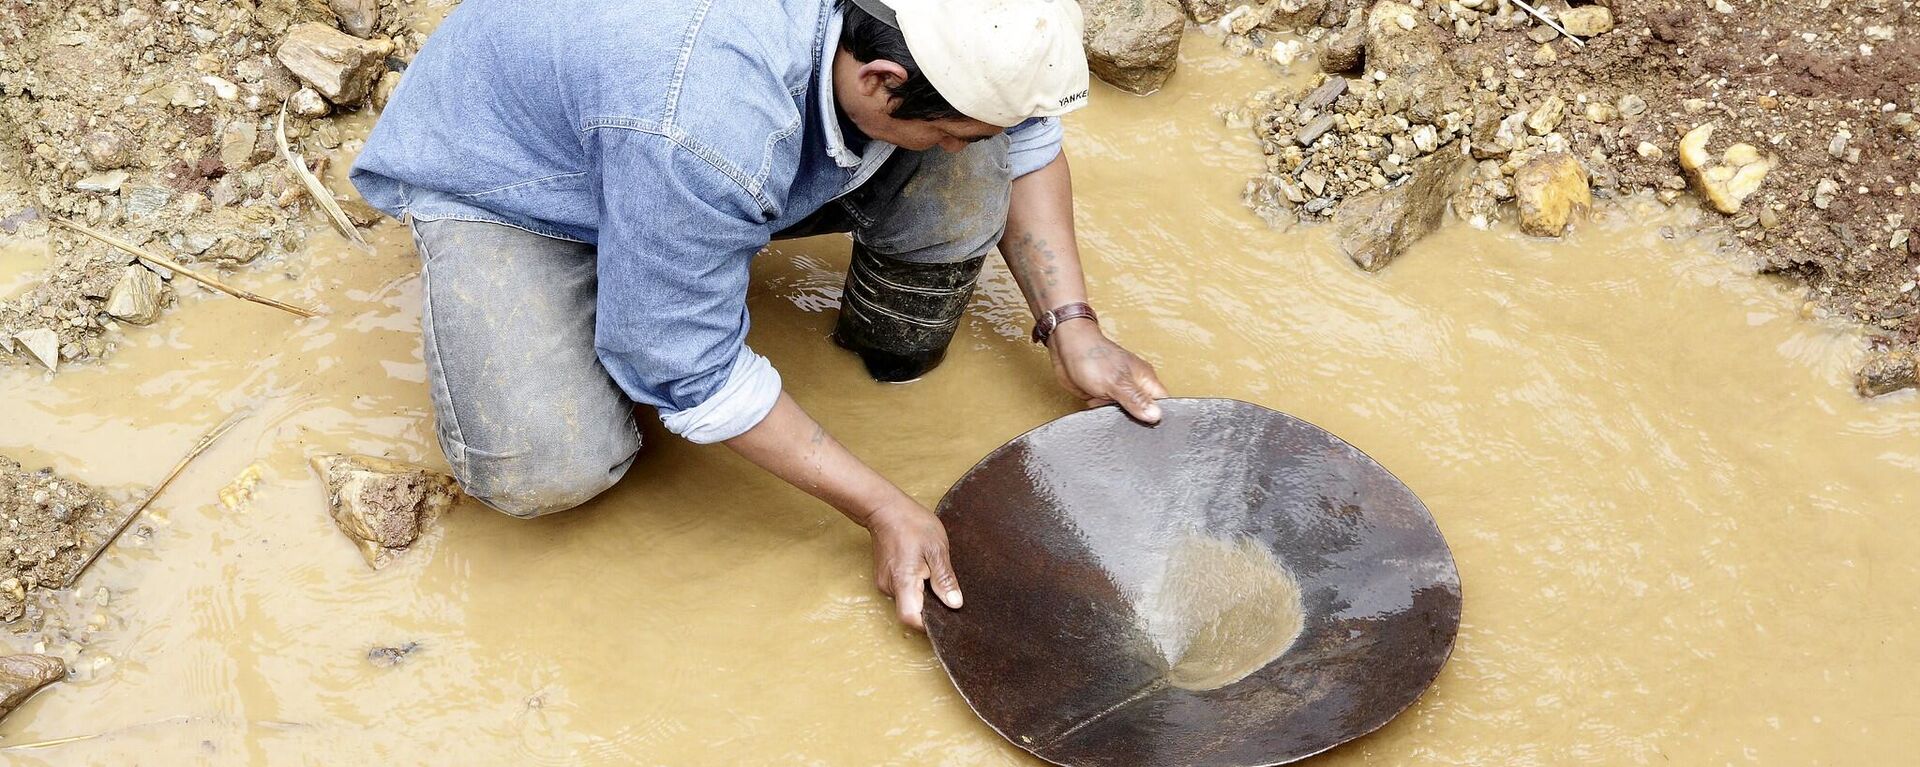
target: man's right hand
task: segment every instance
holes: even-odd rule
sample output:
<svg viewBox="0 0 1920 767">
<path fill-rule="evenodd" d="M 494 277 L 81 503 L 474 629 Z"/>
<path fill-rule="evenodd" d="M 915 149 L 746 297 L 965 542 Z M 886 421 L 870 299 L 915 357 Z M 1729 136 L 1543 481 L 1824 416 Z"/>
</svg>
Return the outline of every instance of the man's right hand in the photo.
<svg viewBox="0 0 1920 767">
<path fill-rule="evenodd" d="M 808 416 L 791 397 L 784 393 L 758 425 L 725 442 L 728 446 L 757 465 L 836 508 L 873 534 L 876 582 L 880 590 L 895 599 L 900 621 L 918 630 L 925 630 L 920 614 L 924 601 L 924 583 L 930 581 L 943 602 L 955 609 L 961 606 L 961 593 L 948 556 L 948 542 L 943 525 L 935 515 L 853 456 L 850 452 Z"/>
<path fill-rule="evenodd" d="M 962 605 L 962 595 L 949 558 L 948 541 L 944 527 L 935 514 L 903 495 L 899 500 L 877 510 L 865 522 L 873 538 L 876 583 L 880 591 L 895 599 L 898 619 L 915 630 L 926 630 L 921 615 L 925 591 L 923 584 L 931 581 L 934 591 L 949 608 L 959 609 Z"/>
</svg>

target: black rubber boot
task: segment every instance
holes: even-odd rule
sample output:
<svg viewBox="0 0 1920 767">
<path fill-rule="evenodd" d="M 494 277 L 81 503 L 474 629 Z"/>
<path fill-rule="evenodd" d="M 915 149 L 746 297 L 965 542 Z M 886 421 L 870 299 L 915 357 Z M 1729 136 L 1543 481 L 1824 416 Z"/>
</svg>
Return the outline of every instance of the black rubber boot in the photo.
<svg viewBox="0 0 1920 767">
<path fill-rule="evenodd" d="M 949 264 L 918 264 L 880 256 L 855 244 L 834 337 L 835 343 L 860 355 L 872 377 L 881 382 L 908 382 L 922 377 L 942 361 L 968 303 L 985 257 Z"/>
</svg>

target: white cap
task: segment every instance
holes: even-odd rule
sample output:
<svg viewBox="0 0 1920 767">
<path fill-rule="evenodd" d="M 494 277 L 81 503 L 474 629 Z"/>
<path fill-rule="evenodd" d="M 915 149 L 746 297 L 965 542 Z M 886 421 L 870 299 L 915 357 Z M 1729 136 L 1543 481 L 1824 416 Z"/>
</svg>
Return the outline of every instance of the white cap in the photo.
<svg viewBox="0 0 1920 767">
<path fill-rule="evenodd" d="M 979 121 L 1008 128 L 1030 118 L 1063 115 L 1087 104 L 1090 80 L 1084 52 L 1082 12 L 1076 0 L 851 0 L 874 17 L 899 29 L 922 74 L 955 109 Z"/>
</svg>

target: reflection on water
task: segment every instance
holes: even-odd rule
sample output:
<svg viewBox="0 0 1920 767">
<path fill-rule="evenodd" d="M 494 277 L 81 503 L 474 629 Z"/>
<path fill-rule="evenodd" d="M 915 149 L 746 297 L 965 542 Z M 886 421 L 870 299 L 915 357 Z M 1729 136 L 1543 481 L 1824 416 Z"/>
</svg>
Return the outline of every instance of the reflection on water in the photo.
<svg viewBox="0 0 1920 767">
<path fill-rule="evenodd" d="M 1173 545 L 1164 570 L 1137 607 L 1149 635 L 1169 665 L 1167 680 L 1176 687 L 1193 690 L 1211 690 L 1236 682 L 1283 654 L 1305 625 L 1299 584 L 1265 546 L 1248 535 L 1229 540 L 1191 533 Z"/>
<path fill-rule="evenodd" d="M 1452 662 L 1422 701 L 1378 733 L 1320 758 L 1316 765 L 1903 764 L 1919 744 L 1919 622 L 1920 394 L 1860 402 L 1846 383 L 1858 346 L 1851 331 L 1802 321 L 1794 295 L 1753 279 L 1701 242 L 1661 238 L 1659 227 L 1685 228 L 1685 214 L 1632 205 L 1557 242 L 1451 226 L 1377 276 L 1351 269 L 1320 230 L 1270 231 L 1242 209 L 1237 194 L 1261 160 L 1252 140 L 1218 126 L 1214 106 L 1275 82 L 1195 39 L 1168 89 L 1142 100 L 1104 90 L 1068 123 L 1082 238 L 1103 326 L 1153 361 L 1176 393 L 1241 398 L 1302 416 L 1362 448 L 1416 490 L 1449 536 L 1469 606 Z M 304 261 L 234 275 L 246 288 L 329 311 L 308 322 L 189 287 L 162 324 L 119 331 L 123 351 L 105 364 L 65 367 L 51 382 L 27 367 L 0 368 L 0 451 L 117 489 L 154 481 L 206 429 L 243 405 L 257 412 L 198 461 L 148 513 L 149 532 L 112 551 L 78 587 L 110 590 L 112 618 L 75 665 L 99 671 L 41 694 L 0 725 L 0 746 L 93 735 L 47 748 L 0 751 L 8 767 L 95 764 L 682 764 L 1034 765 L 970 714 L 920 637 L 898 629 L 875 590 L 864 532 L 718 447 L 694 447 L 654 429 L 629 478 L 600 503 L 528 523 L 465 505 L 409 555 L 375 574 L 331 524 L 306 456 L 336 450 L 440 464 L 420 374 L 419 285 L 408 238 L 388 224 L 369 254 L 322 242 Z M 845 237 L 780 244 L 754 267 L 752 345 L 775 362 L 796 398 L 856 452 L 929 506 L 984 453 L 1077 404 L 1056 389 L 1045 355 L 1023 340 L 1016 295 L 989 290 L 942 368 L 913 386 L 880 386 L 826 340 L 834 319 L 823 300 L 847 258 Z M 259 464 L 247 502 L 230 509 L 218 493 Z M 369 663 L 370 649 L 419 644 L 392 667 Z M 0 646 L 25 650 L 35 638 L 0 634 Z"/>
</svg>

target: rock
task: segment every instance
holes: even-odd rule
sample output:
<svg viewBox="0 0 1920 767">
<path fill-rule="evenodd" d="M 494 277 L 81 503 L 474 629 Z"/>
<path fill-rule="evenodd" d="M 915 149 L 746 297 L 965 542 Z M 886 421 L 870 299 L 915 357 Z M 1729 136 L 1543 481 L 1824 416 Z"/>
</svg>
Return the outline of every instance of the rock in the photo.
<svg viewBox="0 0 1920 767">
<path fill-rule="evenodd" d="M 1593 37 L 1611 31 L 1614 26 L 1613 14 L 1609 8 L 1599 5 L 1585 5 L 1562 11 L 1558 14 L 1558 21 L 1567 32 L 1575 36 L 1584 38 Z"/>
<path fill-rule="evenodd" d="M 326 454 L 314 457 L 311 463 L 321 476 L 328 494 L 329 511 L 336 525 L 357 545 L 370 567 L 378 569 L 417 540 L 424 529 L 453 506 L 460 494 L 453 478 L 413 466 L 375 457 Z"/>
<path fill-rule="evenodd" d="M 1912 353 L 1903 351 L 1884 351 L 1875 354 L 1857 371 L 1855 384 L 1858 392 L 1862 397 L 1876 397 L 1911 387 L 1920 386 L 1920 371 L 1916 365 L 1916 358 Z"/>
<path fill-rule="evenodd" d="M 201 77 L 201 82 L 212 89 L 217 98 L 226 101 L 235 101 L 239 96 L 239 87 L 232 82 L 220 77 L 211 75 Z"/>
<path fill-rule="evenodd" d="M 389 71 L 383 74 L 374 87 L 371 97 L 371 103 L 376 111 L 383 111 L 390 99 L 392 94 L 402 80 L 402 72 Z"/>
<path fill-rule="evenodd" d="M 138 325 L 146 325 L 157 319 L 160 313 L 160 301 L 163 286 L 158 276 L 144 267 L 136 264 L 124 267 L 120 277 L 109 294 L 106 306 L 107 313 L 119 319 Z"/>
<path fill-rule="evenodd" d="M 1838 130 L 1829 142 L 1827 149 L 1828 154 L 1835 159 L 1844 159 L 1847 154 L 1848 143 L 1854 135 L 1848 130 L 1844 128 Z"/>
<path fill-rule="evenodd" d="M 1412 132 L 1409 139 L 1418 153 L 1429 153 L 1435 151 L 1438 146 L 1438 131 L 1433 125 L 1422 125 L 1415 128 Z"/>
<path fill-rule="evenodd" d="M 1197 23 L 1204 24 L 1212 23 L 1225 14 L 1228 7 L 1228 0 L 1179 0 L 1187 16 Z"/>
<path fill-rule="evenodd" d="M 326 116 L 331 110 L 331 106 L 321 94 L 312 88 L 303 87 L 291 95 L 288 100 L 288 109 L 297 116 L 310 119 L 315 119 Z"/>
<path fill-rule="evenodd" d="M 1328 76 L 1323 83 L 1300 99 L 1298 105 L 1301 110 L 1321 111 L 1334 104 L 1338 97 L 1346 93 L 1349 87 L 1347 80 L 1343 77 L 1337 76 Z"/>
<path fill-rule="evenodd" d="M 1643 158 L 1651 160 L 1657 160 L 1664 156 L 1664 152 L 1658 146 L 1646 141 L 1641 141 L 1636 148 L 1636 153 Z"/>
<path fill-rule="evenodd" d="M 1635 94 L 1626 94 L 1619 98 L 1616 104 L 1617 111 L 1623 116 L 1630 118 L 1644 114 L 1648 109 L 1648 105 L 1643 98 Z"/>
<path fill-rule="evenodd" d="M 74 187 L 77 191 L 113 194 L 118 193 L 130 176 L 125 170 L 114 170 L 95 174 L 83 178 L 76 182 Z"/>
<path fill-rule="evenodd" d="M 1091 72 L 1114 86 L 1135 94 L 1146 95 L 1157 91 L 1174 71 L 1185 21 L 1174 0 L 1085 0 L 1081 3 L 1085 19 L 1084 43 Z"/>
<path fill-rule="evenodd" d="M 1407 248 L 1436 229 L 1443 218 L 1454 176 L 1467 161 L 1459 152 L 1443 151 L 1421 157 L 1413 163 L 1408 181 L 1389 189 L 1372 191 L 1347 199 L 1334 214 L 1340 248 L 1358 267 L 1370 272 L 1379 271 L 1403 253 Z"/>
<path fill-rule="evenodd" d="M 1323 114 L 1302 126 L 1294 134 L 1294 142 L 1303 147 L 1309 146 L 1334 127 L 1335 121 L 1335 114 Z"/>
<path fill-rule="evenodd" d="M 104 171 L 127 167 L 130 161 L 130 150 L 126 136 L 114 131 L 103 130 L 90 133 L 82 139 L 82 152 L 91 168 L 96 171 Z"/>
<path fill-rule="evenodd" d="M 355 37 L 366 38 L 370 36 L 377 25 L 378 15 L 378 5 L 376 0 L 328 0 L 327 4 L 334 14 L 341 28 Z"/>
<path fill-rule="evenodd" d="M 1615 106 L 1599 102 L 1591 102 L 1584 107 L 1584 116 L 1590 122 L 1597 124 L 1604 124 L 1610 122 L 1618 117 L 1618 112 Z"/>
<path fill-rule="evenodd" d="M 1317 171 L 1307 170 L 1300 175 L 1300 182 L 1317 198 L 1325 193 L 1327 182 L 1325 175 Z"/>
<path fill-rule="evenodd" d="M 1526 126 L 1537 135 L 1544 136 L 1554 130 L 1560 123 L 1564 117 L 1566 103 L 1557 95 L 1550 95 L 1541 105 L 1532 110 L 1525 122 Z"/>
<path fill-rule="evenodd" d="M 1558 56 L 1550 43 L 1543 43 L 1532 56 L 1533 63 L 1538 66 L 1543 66 L 1558 62 Z"/>
<path fill-rule="evenodd" d="M 239 172 L 251 167 L 258 142 L 258 130 L 250 117 L 236 117 L 222 134 L 219 155 L 222 163 L 229 172 Z"/>
<path fill-rule="evenodd" d="M 1367 69 L 1387 75 L 1379 87 L 1382 103 L 1389 105 L 1404 104 L 1408 118 L 1419 123 L 1436 123 L 1452 103 L 1466 103 L 1464 82 L 1446 60 L 1444 43 L 1440 30 L 1423 20 L 1415 8 L 1392 0 L 1383 0 L 1373 7 L 1367 18 Z"/>
<path fill-rule="evenodd" d="M 1541 155 L 1521 166 L 1514 174 L 1514 188 L 1521 229 L 1526 234 L 1544 237 L 1558 237 L 1563 235 L 1574 217 L 1591 210 L 1592 201 L 1589 177 L 1579 160 L 1569 154 L 1555 152 Z"/>
<path fill-rule="evenodd" d="M 15 333 L 13 338 L 31 357 L 38 361 L 50 371 L 57 371 L 59 360 L 59 341 L 55 332 L 47 328 L 35 328 Z"/>
<path fill-rule="evenodd" d="M 384 60 L 396 49 L 390 40 L 362 40 L 318 22 L 307 22 L 292 27 L 276 54 L 277 59 L 299 78 L 333 103 L 345 105 L 357 104 L 368 95 L 373 84 L 385 70 Z"/>
<path fill-rule="evenodd" d="M 1262 18 L 1257 28 L 1270 31 L 1284 32 L 1301 30 L 1315 26 L 1329 4 L 1329 0 L 1270 0 L 1258 12 Z"/>
<path fill-rule="evenodd" d="M 1727 215 L 1738 213 L 1744 200 L 1756 192 L 1774 164 L 1772 158 L 1762 158 L 1751 145 L 1738 144 L 1728 150 L 1725 163 L 1715 163 L 1705 148 L 1714 131 L 1713 123 L 1705 123 L 1691 130 L 1681 138 L 1677 152 L 1680 164 L 1697 189 L 1713 208 Z"/>
<path fill-rule="evenodd" d="M 412 654 L 420 648 L 420 642 L 411 641 L 400 645 L 388 646 L 378 646 L 370 649 L 367 654 L 367 660 L 376 667 L 383 668 L 388 668 L 398 665 L 403 662 Z"/>
<path fill-rule="evenodd" d="M 1830 207 L 1839 189 L 1837 183 L 1830 179 L 1822 178 L 1817 183 L 1812 199 L 1812 203 L 1817 209 L 1826 210 Z"/>
<path fill-rule="evenodd" d="M 139 186 L 129 190 L 125 196 L 127 212 L 131 215 L 145 217 L 157 214 L 172 198 L 172 192 L 167 188 L 156 186 Z"/>
<path fill-rule="evenodd" d="M 1321 61 L 1322 70 L 1329 73 L 1349 72 L 1359 68 L 1364 58 L 1367 34 L 1361 9 L 1355 8 L 1349 15 L 1348 21 L 1343 28 L 1326 38 Z"/>
<path fill-rule="evenodd" d="M 62 659 L 49 655 L 24 653 L 0 657 L 0 719 L 3 719 L 38 691 L 65 678 L 68 669 Z"/>
</svg>

